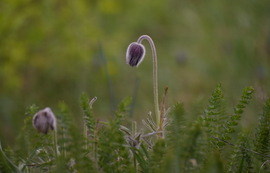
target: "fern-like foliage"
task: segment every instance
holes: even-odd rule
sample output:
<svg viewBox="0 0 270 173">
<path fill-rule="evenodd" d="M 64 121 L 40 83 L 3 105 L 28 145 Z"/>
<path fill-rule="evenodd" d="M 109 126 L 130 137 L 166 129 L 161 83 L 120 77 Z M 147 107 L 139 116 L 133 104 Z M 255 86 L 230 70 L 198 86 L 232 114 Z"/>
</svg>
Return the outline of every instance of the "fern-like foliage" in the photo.
<svg viewBox="0 0 270 173">
<path fill-rule="evenodd" d="M 132 168 L 131 160 L 129 156 L 129 149 L 126 145 L 125 146 L 126 142 L 124 138 L 124 134 L 119 130 L 120 126 L 120 124 L 123 120 L 124 116 L 127 115 L 128 111 L 128 107 L 131 103 L 131 99 L 127 98 L 122 101 L 118 106 L 118 110 L 115 114 L 115 119 L 109 123 L 109 125 L 104 127 L 100 133 L 100 135 L 98 145 L 98 150 L 99 160 L 98 162 L 99 166 L 103 172 L 110 172 L 114 173 L 121 172 L 134 172 L 135 170 L 133 166 Z"/>
<path fill-rule="evenodd" d="M 220 83 L 214 91 L 210 99 L 209 100 L 209 104 L 206 110 L 205 109 L 205 114 L 202 116 L 201 121 L 206 130 L 207 137 L 209 142 L 215 147 L 222 148 L 225 144 L 225 143 L 221 141 L 222 140 L 230 140 L 231 136 L 230 135 L 234 133 L 242 114 L 243 114 L 245 108 L 252 98 L 252 94 L 255 90 L 251 87 L 249 87 L 245 88 L 242 94 L 241 98 L 239 102 L 234 109 L 234 110 L 233 114 L 228 116 L 225 109 L 225 105 L 223 93 L 221 87 Z M 222 139 L 220 140 L 216 140 L 218 139 Z"/>
<path fill-rule="evenodd" d="M 184 109 L 182 104 L 178 103 L 176 103 L 172 108 L 171 112 L 170 113 L 171 120 L 170 125 L 168 128 L 168 135 L 167 137 L 168 141 L 168 145 L 171 147 L 175 148 L 178 146 L 179 146 L 182 135 L 183 137 L 184 132 L 185 131 L 183 131 L 185 127 L 184 128 L 185 123 L 184 114 Z"/>
<path fill-rule="evenodd" d="M 60 102 L 59 105 L 60 113 L 56 114 L 57 118 L 57 122 L 58 126 L 57 125 L 58 139 L 58 143 L 59 147 L 60 155 L 56 160 L 55 162 L 56 166 L 54 170 L 56 172 L 62 171 L 75 170 L 75 165 L 70 164 L 71 160 L 69 159 L 71 158 L 75 159 L 73 155 L 74 151 L 76 151 L 73 146 L 73 140 L 71 135 L 72 127 L 73 127 L 71 117 L 69 110 L 67 106 L 64 102 Z"/>
<path fill-rule="evenodd" d="M 90 101 L 84 92 L 81 96 L 80 102 L 82 110 L 83 110 L 84 128 L 84 139 L 85 137 L 84 143 L 84 147 L 85 153 L 87 153 L 85 160 L 88 160 L 89 163 L 91 163 L 91 159 L 94 160 L 96 160 L 96 141 L 97 137 L 95 132 L 97 131 L 95 130 L 97 125 L 95 120 L 94 118 L 93 109 L 92 107 L 97 98 L 95 97 L 91 100 Z M 86 164 L 89 166 L 92 164 Z M 90 157 L 90 161 L 89 159 Z"/>
<path fill-rule="evenodd" d="M 116 127 L 119 128 L 121 123 L 121 121 L 122 123 L 127 114 L 130 106 L 132 102 L 132 98 L 130 97 L 126 97 L 126 98 L 122 100 L 118 106 L 118 110 L 115 113 L 115 120 L 112 122 L 115 123 Z"/>
<path fill-rule="evenodd" d="M 257 129 L 255 143 L 255 150 L 262 153 L 265 153 L 269 152 L 270 146 L 270 99 L 268 100 L 267 100 L 264 107 L 263 112 L 260 117 L 260 121 Z"/>
<path fill-rule="evenodd" d="M 263 111 L 260 116 L 259 124 L 255 132 L 247 133 L 243 133 L 238 125 L 245 108 L 250 101 L 254 90 L 250 87 L 245 88 L 239 102 L 235 107 L 232 114 L 227 113 L 224 96 L 221 85 L 219 83 L 211 95 L 203 115 L 192 121 L 188 121 L 184 116 L 190 116 L 184 110 L 183 105 L 178 103 L 164 113 L 167 127 L 162 133 L 167 134 L 161 137 L 158 130 L 150 113 L 144 123 L 150 132 L 146 133 L 142 129 L 137 130 L 137 123 L 133 121 L 132 128 L 129 128 L 129 124 L 124 120 L 127 116 L 131 98 L 126 98 L 120 103 L 113 119 L 109 122 L 99 121 L 95 121 L 92 109 L 93 99 L 90 101 L 84 93 L 81 98 L 80 104 L 83 111 L 84 129 L 77 125 L 71 119 L 72 116 L 67 105 L 62 102 L 59 106 L 60 111 L 56 112 L 57 122 L 57 135 L 52 132 L 45 134 L 38 133 L 32 126 L 32 120 L 33 116 L 39 109 L 37 106 L 33 105 L 28 108 L 26 112 L 26 117 L 24 126 L 18 138 L 18 147 L 13 150 L 9 149 L 2 149 L 0 144 L 0 172 L 107 172 L 117 173 L 128 172 L 158 173 L 167 172 L 264 172 L 269 172 L 270 134 L 270 99 L 266 101 Z M 54 140 L 54 136 L 58 136 L 58 140 Z M 255 139 L 251 138 L 255 133 Z M 55 154 L 57 150 L 59 150 L 59 154 Z"/>
<path fill-rule="evenodd" d="M 70 151 L 70 147 L 69 146 L 72 141 L 71 140 L 70 133 L 69 133 L 71 129 L 72 124 L 71 123 L 70 114 L 67 105 L 63 102 L 62 101 L 59 105 L 60 111 L 56 116 L 57 116 L 57 121 L 58 127 L 57 125 L 58 133 L 58 140 L 59 150 L 62 156 L 63 155 L 64 157 L 68 157 L 67 156 Z"/>
<path fill-rule="evenodd" d="M 58 170 L 63 169 L 67 171 L 68 170 L 83 172 L 88 171 L 93 172 L 94 170 L 94 164 L 91 157 L 89 156 L 89 152 L 85 147 L 84 139 L 82 131 L 81 130 L 83 129 L 78 128 L 75 124 L 71 122 L 70 116 L 71 116 L 69 111 L 67 107 L 64 103 L 61 103 L 60 105 L 59 124 L 58 133 L 59 139 L 59 143 L 61 155 L 60 156 L 57 160 L 56 159 L 58 167 L 55 169 Z"/>
<path fill-rule="evenodd" d="M 23 156 L 21 157 L 26 157 L 28 154 L 29 153 L 33 151 L 33 143 L 36 143 L 32 140 L 36 140 L 33 135 L 36 135 L 34 134 L 33 133 L 34 129 L 33 128 L 32 122 L 33 116 L 39 109 L 39 107 L 35 105 L 32 105 L 27 108 L 25 113 L 26 117 L 24 120 L 23 126 L 21 132 L 18 137 L 18 141 L 22 146 L 23 150 L 21 150 L 21 147 L 17 149 L 19 150 L 15 151 L 18 152 Z"/>
<path fill-rule="evenodd" d="M 261 113 L 259 124 L 256 130 L 255 139 L 254 143 L 255 151 L 260 152 L 258 153 L 269 154 L 270 152 L 270 99 L 268 99 L 265 104 L 263 110 L 262 115 Z M 259 160 L 264 161 L 265 161 L 265 158 L 261 157 L 259 157 Z"/>
<path fill-rule="evenodd" d="M 245 133 L 243 133 L 239 136 L 237 144 L 234 146 L 234 150 L 231 156 L 231 159 L 229 164 L 229 168 L 228 172 L 235 172 L 239 173 L 246 172 L 254 172 L 253 165 L 252 156 L 250 151 L 247 150 L 250 148 L 251 148 L 250 140 L 249 139 L 251 138 L 249 134 Z"/>
<path fill-rule="evenodd" d="M 76 172 L 94 172 L 94 165 L 90 156 L 89 158 L 89 151 L 85 149 L 84 144 L 84 138 L 82 132 L 78 130 L 77 126 L 72 124 L 70 132 L 71 140 L 72 141 L 68 147 L 70 148 L 70 156 L 68 157 L 69 159 L 68 161 L 69 169 L 73 170 Z"/>
<path fill-rule="evenodd" d="M 164 165 L 165 159 L 164 157 L 166 153 L 166 148 L 164 139 L 158 139 L 153 148 L 153 151 L 151 153 L 151 157 L 149 161 L 150 163 L 150 172 L 153 173 L 159 173 L 166 172 L 165 168 L 164 170 Z"/>
<path fill-rule="evenodd" d="M 95 122 L 93 114 L 92 105 L 91 101 L 90 101 L 85 93 L 84 92 L 81 96 L 80 103 L 81 103 L 81 107 L 83 111 L 84 115 L 84 119 L 87 127 L 90 133 L 90 135 L 94 136 L 93 135 L 95 126 Z"/>
<path fill-rule="evenodd" d="M 170 114 L 171 119 L 170 126 L 169 124 L 166 140 L 167 138 L 168 151 L 170 155 L 170 159 L 172 160 L 167 167 L 169 168 L 171 167 L 177 172 L 179 172 L 181 168 L 182 170 L 183 168 L 183 160 L 181 159 L 181 155 L 182 157 L 184 151 L 183 144 L 183 140 L 186 132 L 185 131 L 184 132 L 185 128 L 184 109 L 182 104 L 178 103 L 173 106 L 171 111 Z"/>
<path fill-rule="evenodd" d="M 197 121 L 191 122 L 187 122 L 184 117 L 185 113 L 184 109 L 182 104 L 176 103 L 172 108 L 170 115 L 171 120 L 168 129 L 168 134 L 166 140 L 167 145 L 164 150 L 166 151 L 165 158 L 161 160 L 164 164 L 165 170 L 162 171 L 177 172 L 191 172 L 196 170 L 200 170 L 198 165 L 203 161 L 203 156 L 201 152 L 203 147 L 204 147 L 202 138 L 201 124 Z"/>
<path fill-rule="evenodd" d="M 208 160 L 209 156 L 216 158 L 218 158 L 214 160 L 219 160 L 221 155 L 224 150 L 224 147 L 231 138 L 231 136 L 236 130 L 239 121 L 244 111 L 244 109 L 251 99 L 252 94 L 254 90 L 252 87 L 245 88 L 242 94 L 241 98 L 239 102 L 236 106 L 232 115 L 228 115 L 227 111 L 225 108 L 225 102 L 223 93 L 220 83 L 215 89 L 210 99 L 209 98 L 209 103 L 205 111 L 204 115 L 200 118 L 198 122 L 203 126 L 200 138 L 201 146 L 199 149 L 202 154 L 201 158 L 205 158 L 205 162 L 202 162 L 203 170 L 207 172 L 206 170 L 211 169 L 213 163 L 216 164 L 218 163 L 210 162 Z M 224 165 L 220 165 L 221 167 L 216 169 L 224 170 Z M 218 164 L 224 164 L 221 160 Z M 203 142 L 207 140 L 209 142 Z"/>
<path fill-rule="evenodd" d="M 6 154 L 3 150 L 0 142 L 0 172 L 8 172 L 21 173 L 21 171 L 13 162 L 13 161 L 8 158 Z"/>
<path fill-rule="evenodd" d="M 225 125 L 226 130 L 225 131 L 224 136 L 223 134 L 223 139 L 226 140 L 230 139 L 229 133 L 230 134 L 234 132 L 235 132 L 235 128 L 238 124 L 238 123 L 241 118 L 242 113 L 243 115 L 244 109 L 249 103 L 252 98 L 252 93 L 253 95 L 254 89 L 251 87 L 246 87 L 243 92 L 241 98 L 239 102 L 234 109 L 234 111 L 233 115 L 229 116 L 229 117 Z"/>
<path fill-rule="evenodd" d="M 189 126 L 191 128 L 187 128 L 186 131 L 185 135 L 184 142 L 182 140 L 182 156 L 178 159 L 183 159 L 183 163 L 185 172 L 191 172 L 195 170 L 201 170 L 202 165 L 204 162 L 207 154 L 209 154 L 209 150 L 208 145 L 205 134 L 203 132 L 202 128 L 203 128 L 200 123 L 196 121 Z"/>
<path fill-rule="evenodd" d="M 213 137 L 220 138 L 221 138 L 224 133 L 224 127 L 221 125 L 224 125 L 227 119 L 226 114 L 224 96 L 221 86 L 221 84 L 218 84 L 211 96 L 208 102 L 208 105 L 204 112 L 204 114 L 201 118 L 200 121 L 203 126 L 205 131 L 206 131 L 206 136 L 208 141 L 212 146 L 217 147 L 222 147 L 224 144 L 214 139 Z"/>
</svg>

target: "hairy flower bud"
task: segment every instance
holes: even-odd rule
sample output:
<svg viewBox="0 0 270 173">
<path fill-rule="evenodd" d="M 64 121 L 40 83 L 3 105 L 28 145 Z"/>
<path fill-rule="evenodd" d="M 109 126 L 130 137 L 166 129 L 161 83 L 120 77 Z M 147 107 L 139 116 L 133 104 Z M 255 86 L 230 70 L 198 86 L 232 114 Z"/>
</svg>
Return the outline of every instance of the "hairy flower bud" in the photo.
<svg viewBox="0 0 270 173">
<path fill-rule="evenodd" d="M 131 43 L 128 47 L 126 54 L 126 63 L 133 67 L 136 66 L 137 68 L 142 61 L 143 61 L 145 54 L 145 49 L 143 45 L 135 42 Z"/>
<path fill-rule="evenodd" d="M 49 129 L 54 130 L 56 130 L 56 120 L 55 116 L 50 108 L 49 109 L 48 107 L 42 110 L 41 110 L 34 115 L 33 120 L 32 122 L 34 127 L 40 132 L 46 134 L 48 133 Z"/>
</svg>

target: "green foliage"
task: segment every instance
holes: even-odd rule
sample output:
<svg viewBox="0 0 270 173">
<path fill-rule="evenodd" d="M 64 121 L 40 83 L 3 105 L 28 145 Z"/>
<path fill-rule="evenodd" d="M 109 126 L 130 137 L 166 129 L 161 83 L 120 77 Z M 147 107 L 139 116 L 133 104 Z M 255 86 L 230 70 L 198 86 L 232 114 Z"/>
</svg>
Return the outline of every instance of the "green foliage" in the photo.
<svg viewBox="0 0 270 173">
<path fill-rule="evenodd" d="M 67 105 L 63 102 L 62 101 L 59 105 L 60 111 L 58 115 L 57 113 L 57 121 L 58 127 L 57 125 L 58 133 L 58 142 L 59 148 L 61 153 L 65 156 L 69 153 L 71 148 L 69 147 L 70 143 L 72 143 L 70 134 L 71 126 L 72 126 L 71 122 L 70 115 Z"/>
<path fill-rule="evenodd" d="M 219 147 L 223 146 L 223 143 L 221 143 L 213 138 L 213 137 L 220 138 L 223 134 L 224 136 L 224 127 L 223 125 L 226 121 L 227 117 L 225 107 L 223 91 L 222 92 L 221 84 L 218 84 L 208 102 L 210 102 L 205 110 L 201 120 L 204 127 L 206 127 L 206 132 L 208 141 L 215 146 Z"/>
<path fill-rule="evenodd" d="M 1 143 L 0 142 L 0 171 L 7 172 L 21 173 L 20 169 L 8 158 L 2 148 Z"/>
<path fill-rule="evenodd" d="M 184 109 L 182 104 L 178 103 L 173 106 L 170 114 L 171 118 L 171 122 L 168 129 L 168 134 L 166 140 L 167 144 L 167 148 L 166 159 L 163 159 L 165 163 L 164 167 L 165 166 L 167 170 L 172 170 L 169 172 L 188 172 L 198 170 L 200 170 L 200 165 L 204 160 L 204 152 L 206 145 L 203 133 L 202 132 L 202 125 L 197 121 L 191 122 L 187 122 L 184 117 L 185 113 Z"/>
<path fill-rule="evenodd" d="M 93 116 L 92 105 L 90 105 L 90 101 L 85 93 L 81 95 L 81 100 L 80 98 L 81 103 L 81 107 L 83 111 L 84 115 L 85 122 L 90 134 L 93 136 L 95 125 L 95 121 Z"/>
<path fill-rule="evenodd" d="M 265 155 L 269 155 L 270 151 L 270 99 L 268 99 L 265 103 L 263 110 L 262 114 L 261 112 L 259 123 L 258 126 L 256 130 L 254 144 L 254 150 L 257 152 L 262 153 Z M 257 158 L 259 162 L 257 163 L 263 162 L 267 162 L 265 158 L 259 155 L 258 154 Z M 269 170 L 269 164 L 264 164 L 266 165 L 262 165 L 263 170 Z"/>
<path fill-rule="evenodd" d="M 239 102 L 236 106 L 232 115 L 228 115 L 224 97 L 221 85 L 219 83 L 208 101 L 208 105 L 202 116 L 198 116 L 195 120 L 189 121 L 185 116 L 189 114 L 184 109 L 183 104 L 178 103 L 171 107 L 168 116 L 168 127 L 164 133 L 164 138 L 161 138 L 155 130 L 147 134 L 141 130 L 137 131 L 137 123 L 133 121 L 131 131 L 127 126 L 130 124 L 126 120 L 131 102 L 131 98 L 124 99 L 118 106 L 113 119 L 107 122 L 103 121 L 96 121 L 93 114 L 91 100 L 89 106 L 89 100 L 85 94 L 82 95 L 80 102 L 83 112 L 82 118 L 84 128 L 79 128 L 72 119 L 71 112 L 66 104 L 62 102 L 59 105 L 59 112 L 56 113 L 57 121 L 57 147 L 60 153 L 56 154 L 54 149 L 55 143 L 53 131 L 45 135 L 33 130 L 32 123 L 32 118 L 39 109 L 37 106 L 33 105 L 28 108 L 26 112 L 26 118 L 21 133 L 18 138 L 18 145 L 14 150 L 10 149 L 3 150 L 0 145 L 0 172 L 116 172 L 114 173 L 130 172 L 156 173 L 167 172 L 267 172 L 268 168 L 268 164 L 270 143 L 269 139 L 270 107 L 270 100 L 267 100 L 260 116 L 260 120 L 257 129 L 248 133 L 242 131 L 238 125 L 241 118 L 244 114 L 244 109 L 250 101 L 254 89 L 250 87 L 245 88 Z M 232 134 L 238 134 L 232 138 Z"/>
<path fill-rule="evenodd" d="M 207 158 L 205 161 L 204 166 L 203 164 L 203 169 L 200 170 L 200 172 L 204 172 L 206 173 L 210 172 L 214 173 L 216 172 L 221 173 L 225 173 L 224 162 L 224 160 L 222 160 L 222 156 L 219 150 L 215 150 L 215 149 L 210 153 L 208 153 Z"/>
<path fill-rule="evenodd" d="M 254 90 L 252 87 L 249 87 L 245 88 L 242 94 L 241 98 L 239 102 L 234 109 L 234 111 L 232 115 L 227 115 L 227 112 L 225 108 L 224 98 L 221 86 L 221 84 L 219 84 L 214 91 L 210 99 L 209 100 L 209 104 L 206 110 L 205 109 L 205 114 L 202 116 L 201 121 L 206 130 L 207 137 L 209 142 L 214 146 L 219 148 L 224 146 L 225 144 L 221 141 L 224 140 L 229 140 L 231 139 L 230 135 L 232 135 L 235 131 L 235 129 L 238 124 L 239 120 L 241 120 L 241 116 L 243 113 L 245 108 L 252 98 L 252 94 Z"/>
<path fill-rule="evenodd" d="M 229 166 L 230 166 L 228 171 L 231 172 L 236 172 L 240 173 L 245 172 L 254 172 L 253 167 L 252 154 L 249 150 L 248 152 L 248 148 L 251 148 L 250 141 L 250 135 L 244 133 L 240 135 L 237 142 L 237 143 L 231 156 L 231 158 Z"/>
<path fill-rule="evenodd" d="M 182 142 L 182 157 L 180 154 L 179 160 L 183 160 L 182 165 L 183 165 L 182 170 L 184 170 L 188 172 L 196 170 L 200 170 L 205 160 L 207 152 L 209 155 L 207 146 L 208 148 L 207 142 L 205 138 L 205 134 L 203 133 L 202 126 L 197 122 L 193 123 L 195 124 L 190 124 L 190 128 L 185 129 L 186 132 L 184 136 L 185 137 L 183 141 Z"/>
<path fill-rule="evenodd" d="M 173 106 L 170 114 L 171 118 L 170 127 L 169 125 L 168 134 L 168 145 L 174 148 L 175 148 L 180 144 L 180 140 L 184 131 L 184 126 L 185 122 L 184 117 L 184 109 L 182 104 L 178 103 Z M 173 143 L 170 143 L 171 142 Z"/>
<path fill-rule="evenodd" d="M 153 150 L 150 156 L 151 158 L 149 162 L 150 162 L 150 172 L 153 173 L 161 173 L 167 170 L 164 169 L 164 161 L 165 163 L 164 157 L 166 153 L 165 142 L 163 139 L 158 139 L 153 148 Z"/>
<path fill-rule="evenodd" d="M 56 167 L 55 171 L 59 170 L 74 171 L 93 171 L 94 169 L 94 165 L 91 159 L 89 151 L 85 146 L 83 135 L 81 132 L 82 129 L 78 128 L 75 124 L 71 122 L 71 116 L 69 111 L 67 107 L 64 103 L 60 103 L 59 123 L 58 130 L 58 143 L 60 150 L 60 157 L 56 158 L 57 167 Z"/>
<path fill-rule="evenodd" d="M 184 126 L 185 125 L 184 114 L 184 109 L 182 104 L 181 104 L 178 103 L 173 106 L 170 114 L 171 118 L 171 122 L 168 128 L 168 132 L 167 136 L 168 142 L 167 141 L 168 146 L 168 150 L 172 156 L 172 162 L 170 166 L 174 166 L 173 170 L 174 170 L 177 172 L 184 167 L 183 166 L 184 159 L 181 158 L 183 155 L 185 148 L 183 148 L 183 144 L 181 139 L 183 139 L 185 135 L 185 133 L 184 133 L 186 129 Z"/>
<path fill-rule="evenodd" d="M 243 92 L 240 100 L 236 107 L 234 109 L 234 114 L 230 116 L 229 117 L 228 122 L 227 120 L 225 127 L 226 127 L 225 136 L 224 134 L 224 139 L 229 139 L 228 133 L 233 133 L 235 131 L 234 127 L 239 123 L 237 122 L 241 119 L 241 115 L 243 114 L 244 109 L 248 104 L 252 98 L 252 93 L 253 95 L 254 89 L 251 87 L 246 87 Z"/>
<path fill-rule="evenodd" d="M 121 121 L 122 123 L 123 119 L 127 113 L 127 112 L 132 101 L 132 98 L 131 97 L 127 97 L 118 105 L 118 109 L 116 113 L 115 114 L 115 123 L 119 128 Z"/>
<path fill-rule="evenodd" d="M 138 149 L 134 147 L 131 148 L 133 155 L 133 156 L 135 160 L 134 161 L 137 168 L 137 163 L 135 162 L 139 162 L 138 163 L 141 171 L 145 173 L 149 173 L 149 154 L 144 144 L 141 144 L 141 147 Z"/>
<path fill-rule="evenodd" d="M 137 73 L 133 73 L 123 64 L 126 49 L 129 43 L 143 33 L 147 33 L 160 43 L 157 45 L 159 61 L 159 74 L 164 74 L 159 79 L 162 85 L 168 85 L 173 94 L 167 99 L 169 103 L 184 97 L 187 108 L 191 107 L 198 97 L 202 97 L 212 89 L 212 85 L 218 81 L 222 81 L 229 98 L 228 103 L 234 103 L 235 99 L 230 97 L 239 94 L 239 90 L 245 85 L 256 82 L 257 93 L 264 98 L 270 87 L 269 48 L 269 11 L 270 1 L 266 0 L 254 1 L 239 0 L 231 2 L 226 0 L 201 2 L 186 0 L 181 1 L 175 0 L 137 1 L 115 0 L 95 0 L 65 1 L 57 0 L 37 3 L 29 0 L 0 0 L 0 33 L 1 37 L 0 44 L 0 137 L 5 139 L 5 143 L 13 144 L 15 136 L 21 129 L 21 122 L 24 118 L 22 110 L 34 101 L 38 105 L 57 105 L 59 100 L 65 100 L 72 112 L 80 112 L 79 104 L 73 104 L 83 90 L 90 95 L 97 95 L 102 102 L 94 108 L 99 116 L 111 115 L 117 100 L 125 97 L 125 93 L 130 93 L 134 88 L 134 96 L 141 101 L 136 100 L 136 117 L 143 119 L 148 101 L 152 94 L 147 88 L 152 83 L 149 79 L 150 73 L 149 69 L 151 61 L 148 55 L 146 55 L 146 62 Z M 258 109 L 252 109 L 253 113 L 257 113 Z M 144 90 L 140 86 L 145 86 Z"/>
<path fill-rule="evenodd" d="M 33 148 L 31 148 L 35 139 L 34 137 L 33 139 L 33 135 L 36 135 L 36 132 L 35 134 L 31 133 L 33 132 L 33 127 L 32 122 L 33 116 L 39 109 L 36 105 L 32 105 L 28 107 L 25 114 L 27 116 L 24 121 L 24 127 L 23 125 L 22 130 L 18 137 L 18 139 L 20 143 L 22 146 L 23 150 L 17 151 L 17 152 L 21 152 L 22 155 L 25 156 L 29 153 L 32 152 Z"/>
<path fill-rule="evenodd" d="M 123 120 L 124 116 L 128 114 L 127 109 L 131 102 L 131 98 L 126 98 L 119 104 L 118 109 L 118 110 L 115 115 L 115 119 L 109 123 L 108 127 L 103 127 L 102 131 L 99 138 L 98 147 L 98 151 L 99 159 L 98 163 L 104 172 L 111 172 L 115 173 L 120 172 L 130 172 L 134 171 L 131 166 L 131 162 L 129 158 L 129 149 L 125 146 L 125 142 L 124 135 L 119 129 L 120 128 L 120 124 Z"/>
<path fill-rule="evenodd" d="M 255 151 L 266 154 L 270 152 L 270 99 L 268 100 L 267 100 L 264 106 L 263 111 L 263 112 L 260 117 L 260 121 L 255 135 L 256 135 L 255 140 Z"/>
<path fill-rule="evenodd" d="M 245 110 L 254 89 L 247 87 L 238 103 L 233 110 L 229 106 L 236 101 L 234 96 L 240 94 L 239 90 L 245 85 L 253 83 L 256 90 L 255 102 L 264 100 L 269 92 L 270 85 L 269 50 L 269 17 L 270 0 L 207 1 L 173 0 L 168 1 L 162 0 L 129 1 L 123 0 L 96 0 L 62 1 L 0 0 L 0 138 L 2 145 L 0 160 L 0 172 L 16 172 L 15 166 L 22 172 L 109 172 L 113 171 L 132 172 L 162 172 L 221 172 L 230 166 L 227 160 L 235 154 L 243 160 L 235 160 L 232 171 L 247 171 L 247 157 L 251 157 L 253 172 L 258 172 L 261 165 L 261 172 L 267 172 L 269 168 L 269 101 L 260 116 L 259 124 L 255 130 L 258 108 L 257 103 Z M 133 118 L 137 120 L 147 118 L 151 129 L 158 130 L 150 116 L 145 118 L 146 112 L 153 109 L 149 107 L 149 99 L 153 93 L 149 91 L 150 79 L 150 50 L 146 55 L 146 62 L 139 71 L 133 68 L 133 73 L 122 65 L 127 44 L 143 32 L 149 34 L 160 43 L 156 45 L 158 50 L 159 64 L 160 83 L 168 85 L 172 92 L 167 102 L 171 104 L 174 100 L 183 99 L 184 105 L 178 104 L 172 107 L 170 116 L 166 117 L 169 123 L 163 143 L 157 140 L 157 134 L 150 134 L 138 120 L 138 136 L 134 134 L 141 143 L 135 149 L 130 146 L 126 136 L 119 129 L 123 124 L 129 128 L 130 124 L 125 122 L 128 101 L 121 105 L 112 120 L 108 122 L 103 121 L 111 118 L 117 101 L 124 97 L 124 95 L 134 89 L 134 99 L 132 107 L 136 108 Z M 55 155 L 54 138 L 53 132 L 46 135 L 38 133 L 32 126 L 33 115 L 40 109 L 36 106 L 30 106 L 23 115 L 23 110 L 34 101 L 40 108 L 46 105 L 56 108 L 58 147 L 60 155 Z M 74 103 L 83 90 L 90 95 L 98 95 L 101 101 L 95 108 L 95 117 L 85 93 L 81 97 L 80 104 Z M 216 87 L 202 116 L 198 117 L 207 103 L 204 93 L 209 93 L 216 80 L 221 81 L 228 97 L 224 97 L 221 85 Z M 242 135 L 242 124 L 251 130 L 250 135 L 244 135 L 243 143 L 239 139 Z M 59 98 L 66 101 L 57 108 Z M 156 161 L 159 165 L 159 171 L 154 166 Z M 240 148 L 246 147 L 247 151 Z"/>
</svg>

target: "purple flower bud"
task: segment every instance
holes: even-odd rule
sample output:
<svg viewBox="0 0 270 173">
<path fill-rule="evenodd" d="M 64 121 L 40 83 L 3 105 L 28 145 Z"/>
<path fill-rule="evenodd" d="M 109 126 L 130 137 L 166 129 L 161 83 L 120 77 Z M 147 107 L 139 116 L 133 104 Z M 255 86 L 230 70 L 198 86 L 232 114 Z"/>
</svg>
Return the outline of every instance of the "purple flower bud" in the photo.
<svg viewBox="0 0 270 173">
<path fill-rule="evenodd" d="M 41 110 L 34 115 L 33 120 L 32 122 L 34 127 L 40 132 L 46 134 L 48 133 L 49 129 L 54 130 L 56 130 L 56 120 L 55 116 L 50 108 L 49 109 L 48 107 L 42 110 Z"/>
<path fill-rule="evenodd" d="M 145 54 L 145 49 L 143 45 L 135 42 L 132 42 L 128 47 L 126 54 L 126 63 L 133 67 L 136 66 L 137 68 L 142 61 L 143 61 Z"/>
</svg>

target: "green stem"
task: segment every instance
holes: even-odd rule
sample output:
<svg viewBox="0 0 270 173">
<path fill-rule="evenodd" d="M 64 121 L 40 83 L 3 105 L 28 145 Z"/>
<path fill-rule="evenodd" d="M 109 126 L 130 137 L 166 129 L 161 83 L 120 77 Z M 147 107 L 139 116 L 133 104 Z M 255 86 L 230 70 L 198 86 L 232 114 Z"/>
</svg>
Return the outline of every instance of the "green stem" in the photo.
<svg viewBox="0 0 270 173">
<path fill-rule="evenodd" d="M 64 158 L 66 158 L 66 145 L 64 140 L 63 145 L 63 147 L 64 151 L 63 149 L 64 153 Z M 65 137 L 65 134 L 63 134 L 63 139 L 67 139 Z"/>
<path fill-rule="evenodd" d="M 133 162 L 135 170 L 135 173 L 137 173 L 137 162 L 135 157 L 133 153 Z"/>
<path fill-rule="evenodd" d="M 54 140 L 55 154 L 56 159 L 60 153 L 59 154 L 58 148 L 57 135 L 57 129 L 55 129 L 54 132 L 54 134 L 53 138 L 54 136 Z"/>
<path fill-rule="evenodd" d="M 6 160 L 14 171 L 14 172 L 19 173 L 21 173 L 20 169 L 8 158 L 2 148 L 1 143 L 0 141 L 0 157 L 6 159 Z"/>
<path fill-rule="evenodd" d="M 160 115 L 159 110 L 158 93 L 158 87 L 157 70 L 158 69 L 157 62 L 157 58 L 156 49 L 153 41 L 150 36 L 146 35 L 141 35 L 143 36 L 140 36 L 137 42 L 140 43 L 145 39 L 148 41 L 151 47 L 153 60 L 153 81 L 154 97 L 155 113 L 157 126 L 160 127 Z"/>
<path fill-rule="evenodd" d="M 84 122 L 84 131 L 85 145 L 85 149 L 87 152 L 88 146 L 88 141 L 87 128 L 86 122 Z"/>
<path fill-rule="evenodd" d="M 132 124 L 132 135 L 135 135 L 137 130 L 137 125 L 136 121 L 133 121 Z"/>
</svg>

